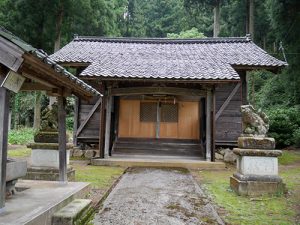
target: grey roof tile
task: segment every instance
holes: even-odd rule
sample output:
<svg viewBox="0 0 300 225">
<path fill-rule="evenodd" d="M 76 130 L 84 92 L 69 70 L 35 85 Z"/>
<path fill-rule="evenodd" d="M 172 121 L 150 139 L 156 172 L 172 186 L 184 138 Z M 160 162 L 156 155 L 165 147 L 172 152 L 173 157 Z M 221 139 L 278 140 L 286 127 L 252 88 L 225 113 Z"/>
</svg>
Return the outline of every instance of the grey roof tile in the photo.
<svg viewBox="0 0 300 225">
<path fill-rule="evenodd" d="M 91 63 L 81 74 L 81 76 L 97 76 L 107 78 L 113 77 L 122 78 L 151 78 L 174 79 L 194 79 L 198 80 L 229 79 L 239 79 L 237 72 L 231 67 L 236 65 L 255 66 L 282 67 L 288 64 L 273 57 L 253 43 L 249 38 L 216 38 L 194 39 L 153 39 L 121 38 L 79 37 L 78 37 L 50 57 L 58 63 L 72 62 Z"/>
</svg>

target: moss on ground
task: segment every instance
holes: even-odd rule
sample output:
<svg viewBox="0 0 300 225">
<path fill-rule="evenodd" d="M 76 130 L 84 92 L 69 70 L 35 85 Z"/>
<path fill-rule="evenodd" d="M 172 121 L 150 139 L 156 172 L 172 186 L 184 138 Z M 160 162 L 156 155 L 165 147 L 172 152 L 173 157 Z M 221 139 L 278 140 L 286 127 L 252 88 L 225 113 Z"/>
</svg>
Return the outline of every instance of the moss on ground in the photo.
<svg viewBox="0 0 300 225">
<path fill-rule="evenodd" d="M 8 153 L 8 157 L 11 158 L 22 158 L 29 157 L 31 154 L 31 149 L 24 147 L 21 148 L 13 150 L 9 150 Z"/>
<path fill-rule="evenodd" d="M 95 166 L 76 164 L 71 165 L 74 167 L 76 171 L 75 176 L 75 181 L 89 182 L 92 184 L 92 188 L 99 189 L 105 189 L 110 187 L 116 179 L 117 178 L 123 174 L 125 168 L 117 167 L 99 166 Z"/>
<path fill-rule="evenodd" d="M 225 211 L 223 217 L 228 224 L 241 224 L 245 225 L 268 224 L 282 224 L 286 225 L 291 224 L 300 224 L 299 218 L 300 200 L 300 164 L 293 164 L 298 161 L 298 153 L 287 152 L 283 154 L 284 159 L 281 159 L 285 166 L 280 166 L 280 174 L 288 188 L 288 194 L 279 196 L 265 196 L 252 198 L 237 196 L 230 188 L 229 183 L 229 179 L 235 170 L 235 167 L 224 171 L 197 171 L 196 175 L 199 179 L 201 183 L 208 191 L 211 195 L 214 201 L 221 209 L 220 211 Z"/>
<path fill-rule="evenodd" d="M 283 165 L 287 165 L 298 162 L 300 161 L 300 151 L 292 151 L 284 150 L 282 155 L 283 156 L 279 157 L 279 164 Z"/>
</svg>

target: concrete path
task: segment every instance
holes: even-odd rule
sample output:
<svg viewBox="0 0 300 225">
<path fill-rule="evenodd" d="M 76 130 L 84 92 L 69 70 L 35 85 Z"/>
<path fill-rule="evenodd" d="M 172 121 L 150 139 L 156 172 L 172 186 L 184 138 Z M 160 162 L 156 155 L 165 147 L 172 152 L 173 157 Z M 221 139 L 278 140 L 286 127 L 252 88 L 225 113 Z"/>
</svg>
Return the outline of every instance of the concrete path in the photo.
<svg viewBox="0 0 300 225">
<path fill-rule="evenodd" d="M 152 225 L 161 224 L 165 225 L 208 224 L 224 224 L 221 220 L 212 206 L 207 199 L 204 194 L 188 171 L 183 170 L 157 169 L 135 168 L 125 174 L 113 190 L 105 201 L 103 207 L 100 212 L 96 214 L 94 221 L 95 225 L 99 224 L 128 225 Z"/>
</svg>

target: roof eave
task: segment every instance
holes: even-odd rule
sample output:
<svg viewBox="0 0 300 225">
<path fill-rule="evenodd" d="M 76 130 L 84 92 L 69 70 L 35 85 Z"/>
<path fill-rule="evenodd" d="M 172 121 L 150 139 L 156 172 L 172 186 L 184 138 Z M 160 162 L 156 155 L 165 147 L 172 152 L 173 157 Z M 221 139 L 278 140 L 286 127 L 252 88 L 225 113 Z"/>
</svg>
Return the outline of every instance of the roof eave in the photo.
<svg viewBox="0 0 300 225">
<path fill-rule="evenodd" d="M 80 77 L 85 80 L 92 80 L 111 81 L 121 81 L 128 80 L 132 81 L 151 82 L 165 82 L 184 83 L 226 83 L 239 82 L 242 80 L 238 79 L 184 79 L 164 78 L 140 78 L 120 77 L 112 77 L 92 76 L 85 76 L 81 75 Z"/>
</svg>

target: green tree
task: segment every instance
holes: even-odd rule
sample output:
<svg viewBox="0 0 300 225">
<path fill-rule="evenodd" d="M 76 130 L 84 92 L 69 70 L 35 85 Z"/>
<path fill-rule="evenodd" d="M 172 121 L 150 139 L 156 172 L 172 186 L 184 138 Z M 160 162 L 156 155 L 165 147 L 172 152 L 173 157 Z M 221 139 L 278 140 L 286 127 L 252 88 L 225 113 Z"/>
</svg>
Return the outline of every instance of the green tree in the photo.
<svg viewBox="0 0 300 225">
<path fill-rule="evenodd" d="M 205 37 L 203 33 L 199 32 L 197 28 L 192 28 L 192 29 L 184 31 L 182 31 L 178 34 L 174 33 L 168 33 L 167 36 L 169 38 L 203 38 Z"/>
</svg>

